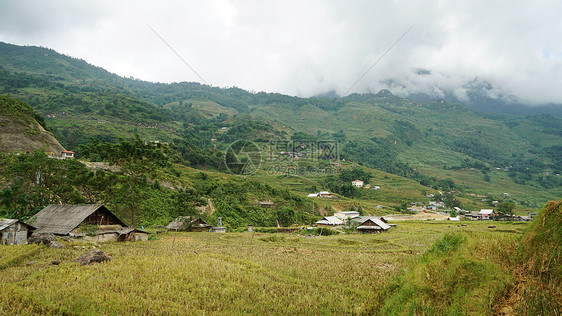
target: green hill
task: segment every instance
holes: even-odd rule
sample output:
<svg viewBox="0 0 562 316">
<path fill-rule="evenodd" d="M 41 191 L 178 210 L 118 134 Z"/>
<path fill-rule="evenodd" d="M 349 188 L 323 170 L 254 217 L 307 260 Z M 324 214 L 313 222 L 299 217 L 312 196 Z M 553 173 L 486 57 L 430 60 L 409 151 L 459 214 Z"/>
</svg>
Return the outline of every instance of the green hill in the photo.
<svg viewBox="0 0 562 316">
<path fill-rule="evenodd" d="M 363 166 L 407 177 L 429 188 L 461 192 L 468 203 L 486 203 L 467 193 L 486 195 L 493 199 L 513 200 L 524 207 L 536 207 L 548 200 L 562 196 L 562 146 L 561 118 L 551 115 L 528 115 L 524 116 L 481 114 L 474 112 L 459 104 L 434 101 L 422 103 L 400 98 L 385 90 L 375 94 L 353 94 L 338 101 L 334 98 L 301 98 L 272 93 L 253 93 L 237 88 L 221 88 L 186 82 L 169 84 L 145 82 L 120 77 L 80 60 L 60 54 L 46 48 L 24 47 L 0 43 L 0 93 L 9 93 L 27 102 L 41 115 L 45 116 L 55 135 L 65 147 L 79 152 L 79 145 L 87 143 L 90 137 L 114 142 L 138 134 L 145 139 L 175 143 L 177 161 L 199 168 L 219 168 L 221 158 L 214 152 L 225 150 L 230 143 L 239 139 L 252 139 L 267 151 L 270 139 L 320 141 L 337 140 L 340 157 Z M 293 167 L 307 165 L 301 161 L 293 161 Z M 453 180 L 454 185 L 441 185 L 449 179 Z"/>
</svg>

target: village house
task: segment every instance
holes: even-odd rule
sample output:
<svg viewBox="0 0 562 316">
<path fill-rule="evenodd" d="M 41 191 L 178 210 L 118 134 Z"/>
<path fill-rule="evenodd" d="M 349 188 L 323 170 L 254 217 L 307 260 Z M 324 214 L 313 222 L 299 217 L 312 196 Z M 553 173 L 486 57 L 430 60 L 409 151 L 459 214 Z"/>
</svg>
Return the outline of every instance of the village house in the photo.
<svg viewBox="0 0 562 316">
<path fill-rule="evenodd" d="M 37 233 L 50 233 L 60 236 L 68 236 L 80 240 L 99 242 L 104 241 L 123 241 L 127 240 L 134 241 L 143 241 L 148 240 L 148 233 L 134 228 L 129 227 L 113 213 L 103 205 L 87 204 L 85 205 L 50 205 L 46 207 L 30 219 L 28 222 L 35 226 Z"/>
<path fill-rule="evenodd" d="M 205 232 L 211 230 L 211 225 L 208 224 L 203 220 L 201 218 L 188 216 L 181 216 L 172 221 L 168 226 L 167 224 L 166 229 L 171 230 L 177 231 L 198 232 Z"/>
<path fill-rule="evenodd" d="M 71 151 L 62 151 L 62 158 L 65 159 L 70 158 L 74 158 L 74 155 L 75 153 Z"/>
<path fill-rule="evenodd" d="M 363 187 L 364 183 L 364 182 L 358 179 L 353 181 L 352 180 L 352 185 L 359 188 Z"/>
<path fill-rule="evenodd" d="M 429 201 L 429 206 L 433 206 L 439 208 L 444 208 L 445 206 L 444 202 L 440 201 Z"/>
<path fill-rule="evenodd" d="M 492 220 L 495 215 L 495 214 L 493 209 L 481 209 L 479 213 L 481 215 L 481 219 L 484 220 Z"/>
<path fill-rule="evenodd" d="M 344 221 L 341 219 L 335 216 L 327 216 L 329 217 L 324 217 L 323 219 L 318 221 L 315 223 L 317 227 L 338 227 L 344 225 Z"/>
<path fill-rule="evenodd" d="M 17 219 L 0 219 L 0 244 L 11 245 L 23 244 L 27 243 L 27 239 L 36 228 Z"/>
<path fill-rule="evenodd" d="M 482 214 L 481 216 L 480 212 L 473 211 L 465 214 L 465 217 L 470 219 L 473 220 L 481 220 L 482 218 Z"/>
<path fill-rule="evenodd" d="M 336 197 L 329 192 L 327 191 L 321 191 L 317 193 L 308 194 L 308 197 L 316 197 L 329 198 L 333 198 Z"/>
<path fill-rule="evenodd" d="M 362 233 L 378 233 L 386 231 L 392 227 L 381 217 L 366 216 L 361 218 L 358 222 L 357 230 Z"/>
</svg>

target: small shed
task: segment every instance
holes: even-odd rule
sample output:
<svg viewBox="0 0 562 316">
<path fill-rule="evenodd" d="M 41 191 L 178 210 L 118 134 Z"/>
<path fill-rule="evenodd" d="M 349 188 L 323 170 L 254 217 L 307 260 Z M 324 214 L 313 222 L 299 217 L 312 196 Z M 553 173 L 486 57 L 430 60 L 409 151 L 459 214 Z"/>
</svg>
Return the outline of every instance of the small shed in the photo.
<svg viewBox="0 0 562 316">
<path fill-rule="evenodd" d="M 259 203 L 258 201 L 258 206 L 266 208 L 272 208 L 275 204 L 274 202 L 268 201 L 260 201 Z"/>
<path fill-rule="evenodd" d="M 178 231 L 201 232 L 209 231 L 211 229 L 211 225 L 207 224 L 203 219 L 195 217 L 189 216 L 181 216 L 177 218 L 166 227 L 166 229 L 171 230 Z"/>
<path fill-rule="evenodd" d="M 27 243 L 27 239 L 36 228 L 17 219 L 0 219 L 0 244 L 14 245 Z"/>
<path fill-rule="evenodd" d="M 357 230 L 362 233 L 379 233 L 385 231 L 387 231 L 391 226 L 386 223 L 379 217 L 363 217 L 358 223 Z"/>
<path fill-rule="evenodd" d="M 50 205 L 46 207 L 29 220 L 37 229 L 36 232 L 41 233 L 50 233 L 61 236 L 69 236 L 78 239 L 100 242 L 100 241 L 131 240 L 148 240 L 148 233 L 140 230 L 129 227 L 113 213 L 103 205 L 93 204 L 87 204 L 83 205 Z"/>
</svg>

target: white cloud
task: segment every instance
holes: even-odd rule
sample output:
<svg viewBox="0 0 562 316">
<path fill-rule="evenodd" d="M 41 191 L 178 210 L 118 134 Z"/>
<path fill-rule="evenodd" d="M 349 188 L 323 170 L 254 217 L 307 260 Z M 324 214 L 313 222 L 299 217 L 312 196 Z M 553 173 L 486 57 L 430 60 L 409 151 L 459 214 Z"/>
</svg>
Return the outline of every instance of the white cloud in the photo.
<svg viewBox="0 0 562 316">
<path fill-rule="evenodd" d="M 14 1 L 0 0 L 0 40 L 18 44 L 47 46 L 63 53 L 77 57 L 121 75 L 152 81 L 201 81 L 150 29 L 149 24 L 210 84 L 217 86 L 235 86 L 254 91 L 260 90 L 307 96 L 334 90 L 342 94 L 414 23 L 414 28 L 351 92 L 376 91 L 387 86 L 380 82 L 391 79 L 404 85 L 391 87 L 395 93 L 433 92 L 438 96 L 442 89 L 452 89 L 461 98 L 465 93 L 461 86 L 477 77 L 490 82 L 500 90 L 531 103 L 562 102 L 562 27 L 562 5 L 553 0 L 527 2 L 499 1 L 371 1 L 256 1 L 219 0 L 205 1 L 170 1 L 159 3 L 148 1 Z M 426 69 L 432 72 L 422 76 L 414 74 L 416 69 Z"/>
</svg>

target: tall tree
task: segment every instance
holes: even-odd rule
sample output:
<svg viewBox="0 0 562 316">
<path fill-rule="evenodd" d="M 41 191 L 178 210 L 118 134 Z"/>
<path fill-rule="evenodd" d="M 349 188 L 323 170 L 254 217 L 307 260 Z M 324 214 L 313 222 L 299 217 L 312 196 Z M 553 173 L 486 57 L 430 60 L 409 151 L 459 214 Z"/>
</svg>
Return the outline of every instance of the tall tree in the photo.
<svg viewBox="0 0 562 316">
<path fill-rule="evenodd" d="M 126 140 L 122 140 L 116 144 L 96 140 L 92 140 L 90 144 L 82 147 L 86 157 L 98 157 L 102 160 L 107 162 L 111 165 L 118 166 L 123 173 L 128 176 L 122 178 L 127 189 L 130 213 L 131 215 L 131 224 L 134 228 L 135 222 L 135 217 L 138 211 L 138 202 L 139 186 L 149 178 L 155 181 L 159 176 L 159 172 L 165 167 L 169 165 L 168 156 L 168 147 L 156 142 L 150 142 L 142 140 L 137 134 L 134 139 Z"/>
</svg>

